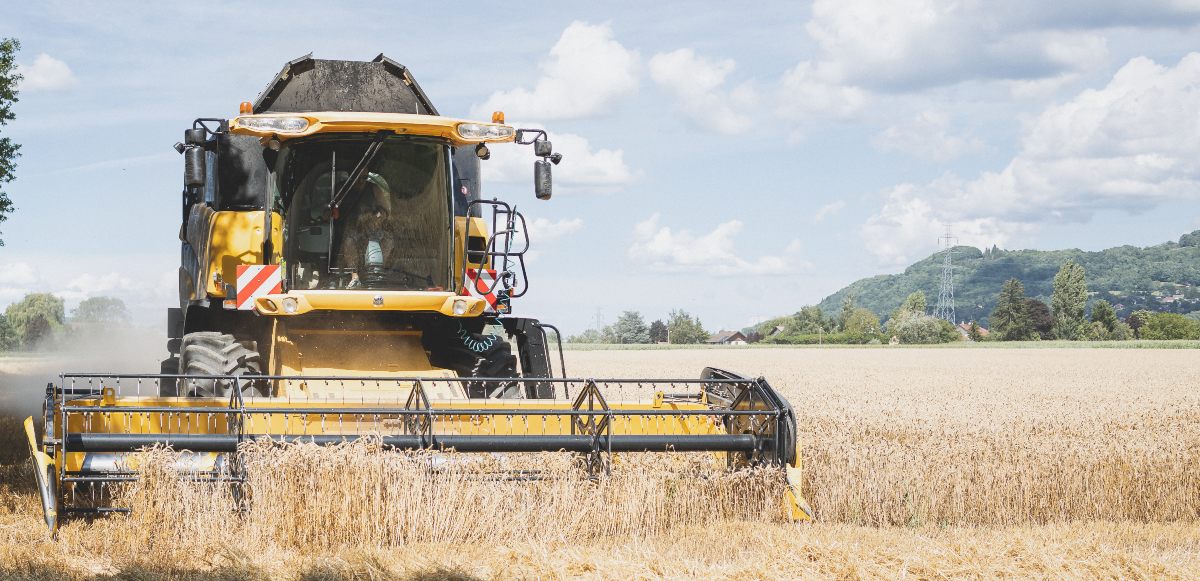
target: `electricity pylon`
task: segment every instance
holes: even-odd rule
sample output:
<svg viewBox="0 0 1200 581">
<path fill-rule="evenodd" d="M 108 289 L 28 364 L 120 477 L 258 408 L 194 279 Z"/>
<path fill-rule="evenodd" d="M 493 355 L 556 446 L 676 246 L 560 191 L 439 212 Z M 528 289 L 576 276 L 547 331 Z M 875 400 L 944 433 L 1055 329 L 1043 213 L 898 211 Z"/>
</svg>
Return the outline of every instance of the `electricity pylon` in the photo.
<svg viewBox="0 0 1200 581">
<path fill-rule="evenodd" d="M 953 324 L 957 324 L 955 313 L 954 282 L 953 277 L 953 249 L 958 240 L 952 236 L 951 226 L 947 223 L 944 237 L 939 238 L 939 246 L 946 244 L 943 253 L 943 264 L 940 289 L 937 304 L 934 315 L 936 318 L 945 319 Z"/>
</svg>

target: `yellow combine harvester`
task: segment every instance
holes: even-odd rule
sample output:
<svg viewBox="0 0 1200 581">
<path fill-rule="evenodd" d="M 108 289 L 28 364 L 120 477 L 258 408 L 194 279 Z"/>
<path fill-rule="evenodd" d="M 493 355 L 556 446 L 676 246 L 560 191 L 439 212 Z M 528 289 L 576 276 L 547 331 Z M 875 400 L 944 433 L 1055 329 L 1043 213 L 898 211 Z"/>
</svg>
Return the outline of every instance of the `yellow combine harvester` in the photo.
<svg viewBox="0 0 1200 581">
<path fill-rule="evenodd" d="M 214 480 L 238 479 L 237 446 L 253 440 L 331 444 L 372 436 L 389 449 L 498 453 L 562 451 L 578 454 L 594 476 L 607 471 L 614 453 L 686 451 L 724 455 L 730 467 L 774 465 L 790 484 L 785 503 L 795 519 L 810 518 L 800 492 L 795 417 L 790 405 L 765 382 L 710 368 L 692 380 L 568 379 L 559 342 L 555 359 L 543 322 L 511 315 L 511 302 L 528 288 L 523 259 L 529 245 L 523 216 L 507 203 L 482 198 L 479 168 L 494 143 L 531 144 L 536 157 L 533 183 L 538 199 L 551 197 L 551 167 L 561 161 L 543 130 L 513 129 L 498 112 L 488 123 L 441 117 L 406 68 L 381 55 L 369 62 L 315 60 L 308 56 L 289 62 L 253 104 L 246 102 L 234 119 L 197 119 L 176 148 L 185 158 L 179 308 L 169 310 L 168 357 L 158 375 L 67 374 L 46 389 L 44 437 L 37 441 L 32 418 L 25 421 L 48 525 L 54 529 L 61 516 L 130 510 L 110 505 L 105 486 L 138 477 L 127 455 L 148 446 L 166 445 L 183 451 L 180 468 Z"/>
</svg>

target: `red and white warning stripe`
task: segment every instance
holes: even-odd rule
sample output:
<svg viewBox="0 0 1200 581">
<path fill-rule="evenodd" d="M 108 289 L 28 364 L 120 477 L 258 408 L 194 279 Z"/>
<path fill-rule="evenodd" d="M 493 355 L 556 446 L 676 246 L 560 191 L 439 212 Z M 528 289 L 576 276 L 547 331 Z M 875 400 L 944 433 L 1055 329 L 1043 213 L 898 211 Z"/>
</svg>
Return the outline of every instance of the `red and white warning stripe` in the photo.
<svg viewBox="0 0 1200 581">
<path fill-rule="evenodd" d="M 478 270 L 474 269 L 467 269 L 466 273 L 468 278 L 471 282 L 467 285 L 470 290 L 470 294 L 484 299 L 487 304 L 485 311 L 491 313 L 496 313 L 497 302 L 497 298 L 494 293 L 496 285 L 496 271 L 491 269 Z"/>
<path fill-rule="evenodd" d="M 281 271 L 279 265 L 237 265 L 236 304 L 238 310 L 251 310 L 255 307 L 253 298 L 281 292 Z"/>
</svg>

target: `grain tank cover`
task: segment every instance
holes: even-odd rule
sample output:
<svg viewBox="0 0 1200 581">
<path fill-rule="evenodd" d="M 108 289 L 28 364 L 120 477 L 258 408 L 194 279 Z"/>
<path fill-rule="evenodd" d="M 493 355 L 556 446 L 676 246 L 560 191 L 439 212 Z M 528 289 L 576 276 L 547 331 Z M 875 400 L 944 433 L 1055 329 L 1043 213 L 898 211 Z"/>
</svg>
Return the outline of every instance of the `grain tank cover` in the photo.
<svg viewBox="0 0 1200 581">
<path fill-rule="evenodd" d="M 311 53 L 286 64 L 281 71 L 262 92 L 254 103 L 253 113 L 313 112 L 318 111 L 373 112 L 439 115 L 436 109 L 406 67 L 381 54 L 368 62 L 312 59 Z"/>
</svg>

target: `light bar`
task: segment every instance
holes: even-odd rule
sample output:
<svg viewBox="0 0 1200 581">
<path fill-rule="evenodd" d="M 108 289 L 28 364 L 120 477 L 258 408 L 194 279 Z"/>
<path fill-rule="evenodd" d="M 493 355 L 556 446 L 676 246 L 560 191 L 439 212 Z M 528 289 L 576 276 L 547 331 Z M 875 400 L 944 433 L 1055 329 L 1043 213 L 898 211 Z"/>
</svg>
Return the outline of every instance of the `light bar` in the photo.
<svg viewBox="0 0 1200 581">
<path fill-rule="evenodd" d="M 495 124 L 473 123 L 461 123 L 456 126 L 456 130 L 459 136 L 465 140 L 470 140 L 474 141 L 481 140 L 489 141 L 494 140 L 504 140 L 514 137 L 515 131 L 511 126 Z"/>
<path fill-rule="evenodd" d="M 303 133 L 309 126 L 309 120 L 303 117 L 256 116 L 243 116 L 236 119 L 238 124 L 248 129 L 265 132 L 271 132 L 285 134 L 296 134 Z"/>
</svg>

